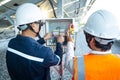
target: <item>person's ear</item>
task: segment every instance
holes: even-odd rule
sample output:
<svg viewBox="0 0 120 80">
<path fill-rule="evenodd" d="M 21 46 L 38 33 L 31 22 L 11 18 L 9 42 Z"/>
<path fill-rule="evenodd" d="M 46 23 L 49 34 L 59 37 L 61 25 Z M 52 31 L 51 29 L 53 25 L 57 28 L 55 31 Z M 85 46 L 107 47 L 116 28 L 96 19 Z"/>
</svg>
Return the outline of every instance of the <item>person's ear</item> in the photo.
<svg viewBox="0 0 120 80">
<path fill-rule="evenodd" d="M 95 40 L 96 39 L 92 38 L 91 39 L 89 42 L 91 48 L 93 48 L 95 45 Z"/>
</svg>

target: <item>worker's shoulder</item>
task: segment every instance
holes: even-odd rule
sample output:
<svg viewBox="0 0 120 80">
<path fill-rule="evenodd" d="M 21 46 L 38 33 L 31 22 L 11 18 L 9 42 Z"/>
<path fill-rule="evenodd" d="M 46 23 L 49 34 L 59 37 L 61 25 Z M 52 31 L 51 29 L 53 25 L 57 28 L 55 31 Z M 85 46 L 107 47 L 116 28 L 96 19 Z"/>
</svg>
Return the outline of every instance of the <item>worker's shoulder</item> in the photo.
<svg viewBox="0 0 120 80">
<path fill-rule="evenodd" d="M 8 45 L 10 45 L 14 43 L 15 42 L 15 38 L 11 38 L 13 39 L 10 39 Z"/>
</svg>

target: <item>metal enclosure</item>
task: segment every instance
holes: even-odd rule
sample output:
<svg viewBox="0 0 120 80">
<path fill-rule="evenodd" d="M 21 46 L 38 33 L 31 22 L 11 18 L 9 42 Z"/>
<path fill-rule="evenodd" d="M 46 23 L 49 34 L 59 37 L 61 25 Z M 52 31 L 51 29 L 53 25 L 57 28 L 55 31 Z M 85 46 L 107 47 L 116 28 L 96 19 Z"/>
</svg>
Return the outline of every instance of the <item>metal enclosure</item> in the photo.
<svg viewBox="0 0 120 80">
<path fill-rule="evenodd" d="M 71 24 L 75 21 L 72 19 L 47 19 L 45 22 L 45 30 L 46 32 L 44 33 L 48 33 L 48 32 L 52 33 L 53 36 L 52 39 L 51 39 L 47 41 L 47 46 L 50 46 L 54 49 L 56 41 L 56 37 L 57 35 L 61 35 L 65 36 L 66 31 L 70 25 Z"/>
</svg>

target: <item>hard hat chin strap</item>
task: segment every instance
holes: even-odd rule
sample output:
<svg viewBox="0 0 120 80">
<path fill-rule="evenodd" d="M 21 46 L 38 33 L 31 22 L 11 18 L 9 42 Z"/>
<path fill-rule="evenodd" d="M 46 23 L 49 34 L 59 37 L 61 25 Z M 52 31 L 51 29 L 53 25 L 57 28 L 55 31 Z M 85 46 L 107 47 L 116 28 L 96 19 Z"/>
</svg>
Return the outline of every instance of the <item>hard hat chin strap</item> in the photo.
<svg viewBox="0 0 120 80">
<path fill-rule="evenodd" d="M 19 25 L 21 26 L 17 27 L 20 31 L 22 30 L 23 31 L 27 29 L 29 29 L 37 35 L 35 36 L 39 36 L 39 33 L 41 29 L 41 25 L 42 27 L 44 23 L 41 21 L 37 21 L 39 22 L 35 22 L 33 23 L 39 24 L 39 31 L 37 32 L 33 29 L 31 25 L 30 26 L 31 22 L 30 24 Z"/>
<path fill-rule="evenodd" d="M 29 29 L 37 35 L 35 36 L 41 36 L 39 35 L 40 29 L 41 31 L 41 26 L 43 26 L 43 22 L 39 21 L 40 22 L 35 22 L 35 23 L 39 24 L 39 31 L 38 32 L 34 32 L 36 31 L 29 25 Z"/>
<path fill-rule="evenodd" d="M 40 26 L 39 28 L 39 31 L 38 32 L 34 32 L 36 31 L 30 26 L 29 29 L 37 35 L 35 36 L 38 36 L 40 31 Z"/>
<path fill-rule="evenodd" d="M 36 37 L 37 35 L 40 39 L 40 37 L 39 33 L 41 29 L 41 25 L 42 27 L 44 23 L 40 20 L 41 21 L 35 22 L 33 22 L 39 24 L 39 30 L 36 34 Z"/>
</svg>

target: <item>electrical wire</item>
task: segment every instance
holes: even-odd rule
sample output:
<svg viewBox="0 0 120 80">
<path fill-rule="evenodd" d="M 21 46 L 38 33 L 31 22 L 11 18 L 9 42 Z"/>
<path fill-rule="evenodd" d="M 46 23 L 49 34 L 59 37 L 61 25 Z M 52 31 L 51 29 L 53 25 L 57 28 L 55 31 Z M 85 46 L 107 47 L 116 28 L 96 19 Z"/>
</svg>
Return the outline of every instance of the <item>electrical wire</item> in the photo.
<svg viewBox="0 0 120 80">
<path fill-rule="evenodd" d="M 52 2 L 50 1 L 52 0 L 48 0 L 53 10 L 54 17 L 57 18 L 56 15 L 54 7 Z"/>
<path fill-rule="evenodd" d="M 76 7 L 76 10 L 75 12 L 78 16 L 79 12 L 79 11 L 81 7 L 80 2 L 81 4 L 81 0 L 79 0 L 78 5 L 78 7 Z M 76 4 L 77 6 L 77 3 Z"/>
<path fill-rule="evenodd" d="M 87 7 L 87 10 L 90 10 L 91 6 L 93 5 L 96 0 L 91 0 L 89 3 L 90 6 Z"/>
</svg>

